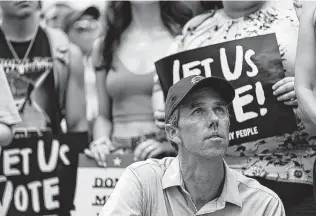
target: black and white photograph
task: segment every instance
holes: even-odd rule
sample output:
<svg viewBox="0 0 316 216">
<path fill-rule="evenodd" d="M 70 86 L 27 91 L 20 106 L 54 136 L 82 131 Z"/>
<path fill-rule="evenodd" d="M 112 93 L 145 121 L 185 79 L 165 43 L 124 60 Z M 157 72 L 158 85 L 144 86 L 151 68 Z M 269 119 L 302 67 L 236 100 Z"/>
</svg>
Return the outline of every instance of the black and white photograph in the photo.
<svg viewBox="0 0 316 216">
<path fill-rule="evenodd" d="M 316 0 L 225 0 L 219 1 L 177 0 L 173 1 L 137 0 L 126 1 L 102 0 L 52 0 L 14 1 L 0 0 L 0 216 L 296 216 L 316 216 Z"/>
</svg>

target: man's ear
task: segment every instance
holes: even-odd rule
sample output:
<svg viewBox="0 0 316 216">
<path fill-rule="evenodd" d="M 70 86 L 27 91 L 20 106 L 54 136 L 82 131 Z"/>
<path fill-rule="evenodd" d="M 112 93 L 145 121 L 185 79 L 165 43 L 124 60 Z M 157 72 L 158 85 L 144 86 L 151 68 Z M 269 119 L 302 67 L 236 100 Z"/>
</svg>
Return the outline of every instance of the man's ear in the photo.
<svg viewBox="0 0 316 216">
<path fill-rule="evenodd" d="M 171 141 L 179 145 L 180 143 L 181 145 L 181 140 L 179 134 L 179 129 L 176 127 L 170 124 L 166 124 L 165 127 L 165 131 L 167 135 L 167 138 Z"/>
</svg>

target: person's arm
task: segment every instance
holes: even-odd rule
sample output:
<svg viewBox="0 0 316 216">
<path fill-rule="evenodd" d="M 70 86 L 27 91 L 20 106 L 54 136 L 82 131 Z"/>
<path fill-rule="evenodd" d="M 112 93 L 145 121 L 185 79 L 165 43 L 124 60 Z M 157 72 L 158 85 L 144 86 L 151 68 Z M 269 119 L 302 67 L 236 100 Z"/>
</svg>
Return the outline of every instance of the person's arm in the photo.
<svg viewBox="0 0 316 216">
<path fill-rule="evenodd" d="M 298 44 L 296 59 L 295 74 L 295 89 L 299 104 L 301 109 L 311 120 L 316 125 L 316 92 L 315 88 L 316 82 L 316 56 L 315 23 L 315 17 L 316 2 L 308 1 L 310 2 L 302 2 L 302 10 L 300 18 L 300 24 Z"/>
<path fill-rule="evenodd" d="M 145 215 L 142 208 L 143 192 L 141 184 L 138 178 L 132 169 L 126 168 L 126 169 L 120 178 L 114 190 L 99 214 L 99 216 L 140 216 Z"/>
<path fill-rule="evenodd" d="M 165 113 L 164 109 L 165 103 L 163 91 L 161 86 L 160 83 L 158 74 L 156 73 L 154 76 L 154 81 L 153 92 L 152 96 L 153 104 L 154 117 L 156 125 L 160 128 L 163 129 L 165 128 Z M 181 42 L 182 37 L 181 35 L 176 37 L 175 38 L 170 47 L 168 51 L 166 56 L 168 56 L 176 53 L 179 52 L 179 45 Z"/>
<path fill-rule="evenodd" d="M 84 72 L 83 57 L 81 51 L 76 45 L 70 44 L 70 60 L 69 64 L 70 71 L 69 78 L 66 95 L 66 110 L 65 117 L 67 124 L 67 130 L 70 132 L 84 132 L 88 130 L 88 123 L 86 117 L 86 106 L 85 93 Z"/>
<path fill-rule="evenodd" d="M 283 10 L 279 13 L 286 14 L 287 18 L 281 18 L 276 28 L 276 34 L 279 47 L 280 53 L 282 57 L 282 64 L 285 70 L 285 77 L 277 82 L 273 86 L 273 93 L 276 97 L 278 101 L 282 102 L 286 105 L 296 108 L 297 106 L 297 97 L 294 89 L 295 83 L 295 76 L 294 78 L 295 70 L 295 63 L 297 47 L 299 24 L 296 12 L 293 10 L 294 8 L 293 2 L 289 1 L 290 2 L 280 2 L 277 7 L 281 10 Z"/>
<path fill-rule="evenodd" d="M 112 105 L 110 97 L 106 89 L 106 84 L 107 72 L 103 69 L 99 69 L 96 73 L 96 85 L 98 94 L 99 108 L 99 113 L 95 121 L 95 123 L 93 129 L 93 134 L 94 140 L 100 139 L 103 137 L 109 137 L 111 136 L 112 128 L 112 114 L 111 109 Z M 95 68 L 99 68 L 102 64 L 102 57 L 101 48 L 103 44 L 101 40 L 97 40 L 94 45 L 94 47 L 92 53 L 92 61 L 93 65 Z"/>
<path fill-rule="evenodd" d="M 0 66 L 0 146 L 4 146 L 7 145 L 12 141 L 13 135 L 11 126 L 13 125 L 21 122 L 21 119 L 16 106 L 7 81 L 6 77 L 2 68 Z"/>
<path fill-rule="evenodd" d="M 165 105 L 163 92 L 160 84 L 158 75 L 156 73 L 154 76 L 154 84 L 153 89 L 152 100 L 154 115 L 155 123 L 160 129 L 164 129 L 165 125 L 165 116 L 164 107 Z"/>
<path fill-rule="evenodd" d="M 0 148 L 1 146 L 5 146 L 7 145 L 12 141 L 13 135 L 11 127 L 3 123 L 0 123 Z"/>
<path fill-rule="evenodd" d="M 104 69 L 96 71 L 96 84 L 98 95 L 99 109 L 99 113 L 94 123 L 93 128 L 93 140 L 90 144 L 90 149 L 85 150 L 86 155 L 95 159 L 99 166 L 106 166 L 106 155 L 109 154 L 111 149 L 113 149 L 112 144 L 110 138 L 112 130 L 112 126 L 111 117 L 112 116 L 111 107 L 112 105 L 110 97 L 107 92 L 106 87 L 106 78 L 107 72 Z M 102 63 L 101 48 L 103 44 L 101 40 L 97 40 L 94 44 L 93 49 L 91 55 L 94 68 L 99 68 Z"/>
</svg>

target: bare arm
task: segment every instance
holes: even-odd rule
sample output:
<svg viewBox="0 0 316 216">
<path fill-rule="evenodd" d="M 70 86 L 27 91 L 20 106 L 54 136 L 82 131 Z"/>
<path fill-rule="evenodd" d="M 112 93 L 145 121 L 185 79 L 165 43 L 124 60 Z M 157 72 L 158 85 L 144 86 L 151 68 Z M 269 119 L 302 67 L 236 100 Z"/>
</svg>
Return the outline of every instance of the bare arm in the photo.
<svg viewBox="0 0 316 216">
<path fill-rule="evenodd" d="M 13 135 L 12 131 L 10 126 L 6 125 L 7 124 L 0 123 L 0 146 L 5 146 L 7 145 L 12 141 Z"/>
<path fill-rule="evenodd" d="M 296 60 L 295 73 L 295 90 L 299 101 L 299 105 L 303 112 L 316 124 L 316 94 L 315 96 L 316 91 L 315 87 L 316 81 L 316 48 L 315 31 L 314 14 L 316 7 L 316 2 L 308 1 L 310 2 L 304 2 L 300 19 L 300 25 L 298 45 Z"/>
<path fill-rule="evenodd" d="M 165 110 L 164 112 L 165 103 L 163 91 L 160 83 L 158 73 L 156 73 L 154 77 L 154 84 L 153 89 L 152 100 L 154 115 L 155 123 L 159 128 L 164 129 L 165 127 Z M 179 36 L 174 39 L 174 40 L 169 49 L 166 56 L 168 56 L 176 53 L 180 51 L 179 48 L 179 44 L 182 38 L 183 37 Z"/>
<path fill-rule="evenodd" d="M 98 93 L 99 107 L 99 114 L 97 118 L 96 119 L 93 129 L 93 134 L 94 140 L 96 140 L 105 136 L 110 137 L 112 130 L 112 124 L 111 120 L 112 114 L 111 109 L 112 105 L 111 100 L 107 92 L 106 87 L 106 76 L 107 74 L 105 70 L 99 70 L 101 71 L 96 71 L 96 84 Z M 101 40 L 97 40 L 94 45 L 94 47 L 92 53 L 92 59 L 93 65 L 94 67 L 98 67 L 102 64 L 102 60 L 100 48 L 104 45 L 103 44 Z"/>
<path fill-rule="evenodd" d="M 67 123 L 68 131 L 75 132 L 83 132 L 88 130 L 88 124 L 86 118 L 86 108 L 85 93 L 84 72 L 83 57 L 81 52 L 79 48 L 71 43 L 70 47 L 71 51 L 70 62 L 70 72 L 69 79 L 66 96 L 66 113 L 65 117 Z"/>
</svg>

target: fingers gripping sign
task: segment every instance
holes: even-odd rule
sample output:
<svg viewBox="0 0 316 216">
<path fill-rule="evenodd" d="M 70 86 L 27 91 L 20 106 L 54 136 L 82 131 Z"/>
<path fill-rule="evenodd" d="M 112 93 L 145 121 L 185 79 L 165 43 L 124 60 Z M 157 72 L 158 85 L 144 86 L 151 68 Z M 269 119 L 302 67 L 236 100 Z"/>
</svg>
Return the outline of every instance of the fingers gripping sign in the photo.
<svg viewBox="0 0 316 216">
<path fill-rule="evenodd" d="M 286 105 L 296 106 L 297 104 L 296 95 L 294 89 L 294 77 L 285 77 L 277 82 L 272 86 L 273 92 L 274 95 L 277 96 L 277 100 L 279 101 L 283 101 Z"/>
<path fill-rule="evenodd" d="M 90 144 L 90 148 L 84 150 L 84 153 L 91 158 L 95 159 L 98 165 L 101 166 L 105 167 L 107 166 L 106 161 L 106 156 L 109 154 L 115 149 L 112 144 L 111 140 L 107 137 L 104 137 L 94 141 Z"/>
</svg>

